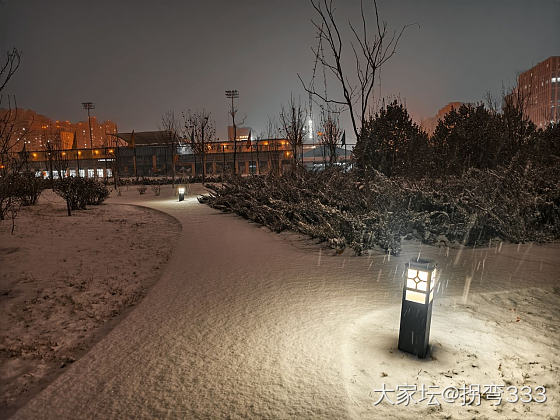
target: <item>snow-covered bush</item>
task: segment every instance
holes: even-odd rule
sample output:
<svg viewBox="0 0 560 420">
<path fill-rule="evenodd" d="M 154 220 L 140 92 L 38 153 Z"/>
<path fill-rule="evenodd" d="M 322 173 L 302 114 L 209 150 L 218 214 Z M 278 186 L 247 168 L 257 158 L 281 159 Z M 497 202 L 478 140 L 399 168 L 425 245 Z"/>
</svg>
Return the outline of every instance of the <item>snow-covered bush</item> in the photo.
<svg viewBox="0 0 560 420">
<path fill-rule="evenodd" d="M 17 174 L 8 174 L 0 177 L 0 220 L 4 220 L 7 214 L 21 205 L 21 201 L 17 194 L 16 185 L 15 181 Z"/>
<path fill-rule="evenodd" d="M 12 175 L 14 184 L 14 192 L 21 201 L 22 205 L 26 206 L 35 205 L 44 188 L 46 187 L 45 182 L 42 178 L 36 177 L 34 173 L 27 171 L 29 172 L 16 173 Z"/>
<path fill-rule="evenodd" d="M 87 205 L 98 205 L 102 203 L 106 200 L 109 195 L 109 190 L 105 184 L 96 180 L 92 179 L 86 179 L 85 189 L 83 193 Z"/>
<path fill-rule="evenodd" d="M 68 214 L 70 216 L 72 210 L 76 210 L 85 209 L 87 205 L 99 205 L 109 196 L 109 189 L 102 183 L 93 179 L 78 177 L 67 177 L 55 181 L 53 185 L 53 191 L 60 196 L 66 201 Z"/>
<path fill-rule="evenodd" d="M 414 181 L 398 178 L 388 178 L 376 171 L 366 179 L 334 169 L 316 173 L 303 170 L 280 176 L 232 178 L 223 185 L 209 185 L 213 193 L 200 200 L 222 211 L 230 211 L 266 226 L 277 232 L 288 229 L 302 233 L 326 242 L 334 248 L 352 247 L 357 254 L 377 246 L 397 255 L 400 251 L 402 238 L 417 239 L 430 244 L 462 243 L 468 245 L 486 245 L 490 240 L 497 239 L 514 242 L 559 240 L 560 236 L 560 193 L 557 186 L 560 179 L 560 170 L 554 166 L 542 167 L 520 167 L 513 162 L 507 167 L 494 170 L 469 170 L 461 177 L 450 176 L 438 179 L 426 179 Z"/>
</svg>

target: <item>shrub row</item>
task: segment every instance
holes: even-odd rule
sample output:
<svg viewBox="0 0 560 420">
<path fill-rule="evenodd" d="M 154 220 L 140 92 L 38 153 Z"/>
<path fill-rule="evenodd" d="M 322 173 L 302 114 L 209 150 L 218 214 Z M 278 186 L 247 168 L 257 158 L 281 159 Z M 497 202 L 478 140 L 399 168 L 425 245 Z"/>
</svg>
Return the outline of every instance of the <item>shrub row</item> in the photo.
<svg viewBox="0 0 560 420">
<path fill-rule="evenodd" d="M 119 184 L 123 186 L 142 185 L 169 185 L 173 183 L 173 179 L 170 177 L 154 177 L 156 178 L 148 177 L 141 177 L 137 180 L 134 178 L 119 178 Z M 194 177 L 175 177 L 175 184 L 180 184 L 197 183 L 202 182 L 202 176 L 198 175 Z M 208 182 L 221 182 L 221 176 L 206 176 L 205 181 Z M 105 183 L 110 184 L 112 183 L 110 180 Z"/>
<path fill-rule="evenodd" d="M 351 246 L 358 255 L 365 250 L 380 247 L 397 255 L 400 251 L 402 238 L 417 239 L 429 244 L 461 243 L 469 246 L 486 245 L 493 240 L 504 240 L 514 242 L 538 241 L 542 242 L 560 240 L 560 167 L 521 167 L 513 163 L 508 166 L 492 170 L 469 169 L 462 177 L 451 176 L 440 179 L 426 179 L 414 181 L 397 178 L 388 178 L 377 171 L 366 179 L 334 169 L 316 173 L 300 171 L 280 176 L 232 178 L 223 185 L 210 185 L 211 193 L 200 201 L 223 211 L 233 212 L 266 226 L 277 232 L 290 229 L 327 242 L 332 248 L 343 249 Z"/>
<path fill-rule="evenodd" d="M 19 208 L 20 205 L 28 206 L 36 204 L 41 193 L 46 187 L 46 181 L 36 177 L 32 172 L 24 172 L 22 173 L 6 173 L 0 176 L 0 220 L 4 219 L 7 212 L 11 209 L 15 207 Z"/>
<path fill-rule="evenodd" d="M 53 191 L 64 199 L 67 203 L 69 215 L 71 210 L 85 209 L 87 205 L 99 205 L 109 196 L 109 190 L 103 183 L 91 178 L 75 177 L 67 177 L 55 181 L 53 185 Z"/>
</svg>

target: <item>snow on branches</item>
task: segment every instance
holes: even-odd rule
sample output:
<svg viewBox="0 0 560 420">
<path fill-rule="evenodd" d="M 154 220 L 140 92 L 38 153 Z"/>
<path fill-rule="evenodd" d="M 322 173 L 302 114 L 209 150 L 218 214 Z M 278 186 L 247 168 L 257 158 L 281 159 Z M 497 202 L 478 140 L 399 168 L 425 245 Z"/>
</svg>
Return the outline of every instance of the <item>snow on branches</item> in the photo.
<svg viewBox="0 0 560 420">
<path fill-rule="evenodd" d="M 560 169 L 553 167 L 540 168 L 520 167 L 513 164 L 494 170 L 470 170 L 460 177 L 453 176 L 437 179 L 414 180 L 399 178 L 388 178 L 377 171 L 366 179 L 334 168 L 321 172 L 309 172 L 300 169 L 281 176 L 253 177 L 234 177 L 222 185 L 208 185 L 212 193 L 200 200 L 215 208 L 234 213 L 268 227 L 274 231 L 292 230 L 326 242 L 339 251 L 349 246 L 359 255 L 365 250 L 379 247 L 393 254 L 401 252 L 401 238 L 420 240 L 425 243 L 440 245 L 459 243 L 470 246 L 486 245 L 493 239 L 515 242 L 537 241 L 542 242 L 558 240 L 560 236 L 560 193 L 557 187 L 560 176 Z"/>
</svg>

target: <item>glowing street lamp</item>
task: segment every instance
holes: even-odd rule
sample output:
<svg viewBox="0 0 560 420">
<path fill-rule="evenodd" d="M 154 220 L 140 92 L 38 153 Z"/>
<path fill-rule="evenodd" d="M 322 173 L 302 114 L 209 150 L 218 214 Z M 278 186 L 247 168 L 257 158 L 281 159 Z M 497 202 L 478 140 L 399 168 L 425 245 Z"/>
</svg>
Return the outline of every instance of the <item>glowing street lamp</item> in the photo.
<svg viewBox="0 0 560 420">
<path fill-rule="evenodd" d="M 398 349 L 415 355 L 423 359 L 428 354 L 428 348 L 434 288 L 438 275 L 437 270 L 437 266 L 434 261 L 425 259 L 413 259 L 406 266 L 402 302 Z"/>
<path fill-rule="evenodd" d="M 179 187 L 178 190 L 179 198 L 178 200 L 179 202 L 184 201 L 185 188 L 183 187 Z"/>
</svg>

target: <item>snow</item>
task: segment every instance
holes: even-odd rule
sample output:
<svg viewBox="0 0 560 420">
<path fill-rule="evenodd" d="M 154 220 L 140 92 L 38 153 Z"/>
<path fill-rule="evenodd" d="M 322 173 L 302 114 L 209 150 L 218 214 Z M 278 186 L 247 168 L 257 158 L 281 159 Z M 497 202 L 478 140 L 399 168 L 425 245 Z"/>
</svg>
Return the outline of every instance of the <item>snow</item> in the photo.
<svg viewBox="0 0 560 420">
<path fill-rule="evenodd" d="M 126 205 L 110 205 L 92 206 L 87 210 L 74 212 L 72 217 L 67 217 L 65 202 L 50 191 L 45 191 L 37 205 L 23 208 L 16 222 L 14 235 L 10 234 L 11 222 L 0 224 L 0 311 L 2 315 L 0 326 L 0 417 L 3 417 L 25 402 L 62 371 L 64 367 L 81 356 L 120 319 L 119 315 L 142 298 L 159 277 L 161 268 L 171 253 L 173 238 L 177 236 L 180 226 L 177 221 L 166 215 L 152 210 Z"/>
<path fill-rule="evenodd" d="M 179 203 L 168 185 L 158 197 L 131 189 L 108 201 L 146 206 L 167 213 L 181 222 L 182 232 L 160 279 L 136 308 L 86 354 L 13 416 L 17 418 L 96 418 L 471 418 L 476 416 L 494 418 L 553 418 L 559 414 L 558 334 L 560 300 L 556 267 L 560 254 L 560 244 L 538 245 L 501 244 L 489 249 L 458 249 L 436 248 L 405 241 L 399 257 L 373 251 L 363 257 L 351 257 L 351 251 L 338 255 L 290 232 L 278 235 L 231 214 L 224 214 L 198 203 L 194 195 Z M 443 404 L 440 408 L 419 404 L 409 407 L 375 404 L 375 391 L 384 383 L 389 387 L 407 383 L 444 386 L 457 383 L 526 384 L 547 386 L 547 403 L 511 404 L 495 407 L 485 400 L 480 407 L 463 407 L 458 404 Z M 419 360 L 396 351 L 404 262 L 419 255 L 437 260 L 443 272 L 433 311 L 431 338 L 434 358 Z M 201 186 L 194 186 L 193 192 L 205 192 Z"/>
</svg>

